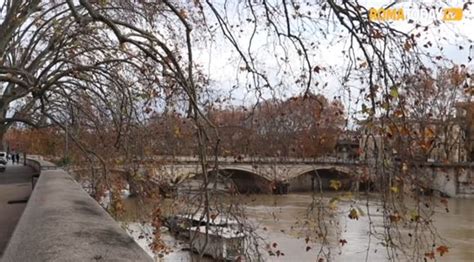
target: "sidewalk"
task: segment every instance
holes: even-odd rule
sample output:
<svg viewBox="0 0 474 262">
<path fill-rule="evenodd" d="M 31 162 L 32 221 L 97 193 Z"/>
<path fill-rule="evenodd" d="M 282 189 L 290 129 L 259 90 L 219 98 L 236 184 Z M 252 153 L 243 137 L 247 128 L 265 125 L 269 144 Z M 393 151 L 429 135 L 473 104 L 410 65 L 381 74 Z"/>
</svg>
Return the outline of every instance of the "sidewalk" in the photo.
<svg viewBox="0 0 474 262">
<path fill-rule="evenodd" d="M 26 205 L 25 199 L 27 200 L 31 192 L 31 177 L 34 171 L 29 167 L 15 164 L 13 165 L 9 163 L 4 173 L 0 173 L 0 257 L 1 257 L 14 230 L 16 225 L 17 224 Z M 10 201 L 17 201 L 17 203 L 7 203 Z"/>
</svg>

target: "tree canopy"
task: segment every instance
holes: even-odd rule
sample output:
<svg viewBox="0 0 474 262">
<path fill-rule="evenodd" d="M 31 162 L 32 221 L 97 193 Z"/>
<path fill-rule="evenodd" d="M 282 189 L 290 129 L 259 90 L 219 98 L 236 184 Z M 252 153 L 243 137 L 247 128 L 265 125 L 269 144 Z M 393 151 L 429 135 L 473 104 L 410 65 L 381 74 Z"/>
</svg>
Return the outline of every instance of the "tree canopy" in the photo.
<svg viewBox="0 0 474 262">
<path fill-rule="evenodd" d="M 429 178 L 429 174 L 407 175 L 407 168 L 420 153 L 426 158 L 437 144 L 451 145 L 452 141 L 439 132 L 452 133 L 453 125 L 443 125 L 436 130 L 428 124 L 434 117 L 443 122 L 453 115 L 461 99 L 467 112 L 472 112 L 472 39 L 462 33 L 452 33 L 447 21 L 435 16 L 423 21 L 410 18 L 401 25 L 370 18 L 371 5 L 358 0 L 339 1 L 255 0 L 230 1 L 188 0 L 138 1 L 134 0 L 0 0 L 0 140 L 14 123 L 45 129 L 57 141 L 42 145 L 59 151 L 61 134 L 71 140 L 90 165 L 90 172 L 98 178 L 96 196 L 99 200 L 108 188 L 117 200 L 121 183 L 114 183 L 109 177 L 113 167 L 131 165 L 140 159 L 157 154 L 198 154 L 205 184 L 199 198 L 209 219 L 210 203 L 219 202 L 219 195 L 209 193 L 208 167 L 214 155 L 250 155 L 312 157 L 322 155 L 334 147 L 340 132 L 351 127 L 356 118 L 363 117 L 367 140 L 372 140 L 375 163 L 370 168 L 384 203 L 391 203 L 383 206 L 384 236 L 377 235 L 387 248 L 389 258 L 398 258 L 397 248 L 403 245 L 403 239 L 394 240 L 401 213 L 408 216 L 411 206 L 398 193 L 403 185 L 421 188 L 425 186 L 419 177 Z M 413 254 L 403 253 L 410 261 L 433 256 L 435 237 L 431 215 L 416 214 L 412 222 L 418 223 L 414 230 L 424 236 Z M 413 4 L 416 10 L 442 10 L 447 5 L 442 1 L 430 3 L 416 0 L 411 3 L 388 1 L 378 8 L 407 7 Z M 330 210 L 315 198 L 309 211 L 329 215 L 319 223 L 333 223 Z M 153 172 L 138 177 L 138 168 L 129 168 L 126 177 L 127 183 L 136 178 L 139 184 Z M 452 49 L 453 41 L 455 50 L 461 52 L 463 65 L 457 65 L 444 51 Z M 156 207 L 153 222 L 159 228 L 161 210 Z M 360 212 L 353 208 L 349 211 L 349 219 L 357 219 Z M 468 135 L 472 139 L 472 117 L 467 119 Z M 412 193 L 418 209 L 423 203 L 413 189 Z M 243 106 L 235 105 L 234 94 L 243 97 Z M 334 97 L 328 100 L 327 89 L 336 90 Z M 468 1 L 460 7 L 467 12 L 472 4 Z M 226 81 L 217 82 L 215 76 L 225 75 Z M 404 159 L 397 158 L 395 152 L 404 152 Z M 38 132 L 38 139 L 46 139 L 44 133 Z M 444 150 L 445 160 L 453 152 Z M 331 251 L 319 252 L 328 258 Z M 42 146 L 38 143 L 30 146 L 36 149 Z M 473 148 L 471 140 L 466 148 Z M 364 179 L 369 174 L 358 174 Z M 157 250 L 164 247 L 156 243 Z M 155 196 L 148 191 L 144 195 Z"/>
</svg>

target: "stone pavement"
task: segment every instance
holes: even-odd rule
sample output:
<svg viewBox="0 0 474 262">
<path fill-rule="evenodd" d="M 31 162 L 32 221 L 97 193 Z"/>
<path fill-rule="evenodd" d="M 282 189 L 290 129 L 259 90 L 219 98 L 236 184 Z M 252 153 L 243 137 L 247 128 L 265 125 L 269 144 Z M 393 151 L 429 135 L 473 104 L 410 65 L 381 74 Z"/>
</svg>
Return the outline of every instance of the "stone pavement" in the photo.
<svg viewBox="0 0 474 262">
<path fill-rule="evenodd" d="M 6 168 L 5 172 L 0 172 L 0 259 L 16 226 L 26 206 L 26 201 L 31 193 L 31 178 L 34 172 L 30 167 L 9 163 Z"/>
</svg>

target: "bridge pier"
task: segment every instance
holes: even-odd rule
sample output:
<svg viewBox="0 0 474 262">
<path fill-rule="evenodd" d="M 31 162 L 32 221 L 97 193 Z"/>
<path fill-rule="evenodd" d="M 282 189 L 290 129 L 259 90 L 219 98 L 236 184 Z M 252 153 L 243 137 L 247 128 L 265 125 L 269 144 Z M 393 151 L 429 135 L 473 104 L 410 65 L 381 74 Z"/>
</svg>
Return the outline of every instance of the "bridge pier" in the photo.
<svg viewBox="0 0 474 262">
<path fill-rule="evenodd" d="M 277 181 L 273 183 L 272 188 L 272 193 L 275 195 L 281 195 L 288 194 L 288 190 L 290 185 L 288 182 L 282 181 Z"/>
</svg>

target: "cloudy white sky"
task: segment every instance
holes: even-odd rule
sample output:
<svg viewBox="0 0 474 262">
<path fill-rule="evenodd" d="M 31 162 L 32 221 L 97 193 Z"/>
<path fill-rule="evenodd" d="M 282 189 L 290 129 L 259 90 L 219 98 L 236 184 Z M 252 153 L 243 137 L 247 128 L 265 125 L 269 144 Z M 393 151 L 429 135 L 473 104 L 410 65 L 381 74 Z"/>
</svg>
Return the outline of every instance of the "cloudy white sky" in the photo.
<svg viewBox="0 0 474 262">
<path fill-rule="evenodd" d="M 342 89 L 340 83 L 347 61 L 343 58 L 342 51 L 347 49 L 348 41 L 337 38 L 340 27 L 325 23 L 324 31 L 328 34 L 324 36 L 313 28 L 308 29 L 313 35 L 305 36 L 309 40 L 316 42 L 316 48 L 310 51 L 313 56 L 313 65 L 319 65 L 326 69 L 316 76 L 316 81 L 321 83 L 318 87 L 314 87 L 312 91 L 316 93 L 322 93 L 328 97 L 341 97 L 347 107 L 357 99 L 358 87 L 355 82 L 351 90 Z M 238 68 L 242 63 L 238 58 L 237 54 L 227 42 L 217 36 L 217 41 L 199 51 L 198 61 L 204 65 L 205 72 L 210 76 L 212 86 L 223 96 L 231 96 L 234 104 L 248 105 L 257 101 L 257 96 L 254 91 L 250 92 L 243 88 L 242 73 Z M 447 59 L 443 61 L 448 68 L 454 64 L 463 64 L 474 69 L 473 62 L 468 62 L 468 56 L 474 57 L 474 50 L 471 45 L 474 40 L 474 4 L 469 9 L 464 10 L 462 21 L 444 22 L 438 27 L 431 29 L 423 35 L 419 41 L 421 43 L 430 41 L 435 45 L 427 51 L 434 55 L 441 55 Z M 403 8 L 407 20 L 390 22 L 393 27 L 405 32 L 415 33 L 423 29 L 415 29 L 415 23 L 424 26 L 431 26 L 435 19 L 441 20 L 443 16 L 443 8 L 452 7 L 462 7 L 467 1 L 412 0 L 414 1 L 403 0 L 392 8 Z M 283 54 L 271 42 L 276 40 L 263 33 L 257 35 L 251 49 L 254 56 L 270 76 L 270 80 L 275 84 L 285 80 L 282 70 L 274 56 Z M 263 98 L 277 97 L 281 98 L 299 94 L 304 89 L 287 82 L 285 85 L 272 92 L 268 90 L 263 91 Z M 237 40 L 242 47 L 246 47 L 250 36 L 249 31 L 251 27 L 246 25 L 236 15 L 235 20 L 245 31 Z M 368 8 L 378 8 L 383 7 L 392 2 L 383 0 L 360 0 L 361 4 Z M 289 55 L 290 59 L 294 59 L 294 66 L 286 69 L 296 72 L 300 64 L 299 57 L 294 53 Z M 436 6 L 434 10 L 427 11 L 426 7 Z M 351 110 L 355 110 L 357 106 L 351 105 Z M 239 88 L 231 88 L 239 84 Z M 324 87 L 325 81 L 329 84 Z M 443 49 L 440 54 L 439 47 Z M 236 79 L 241 79 L 238 84 Z M 408 22 L 413 19 L 413 23 Z"/>
</svg>

